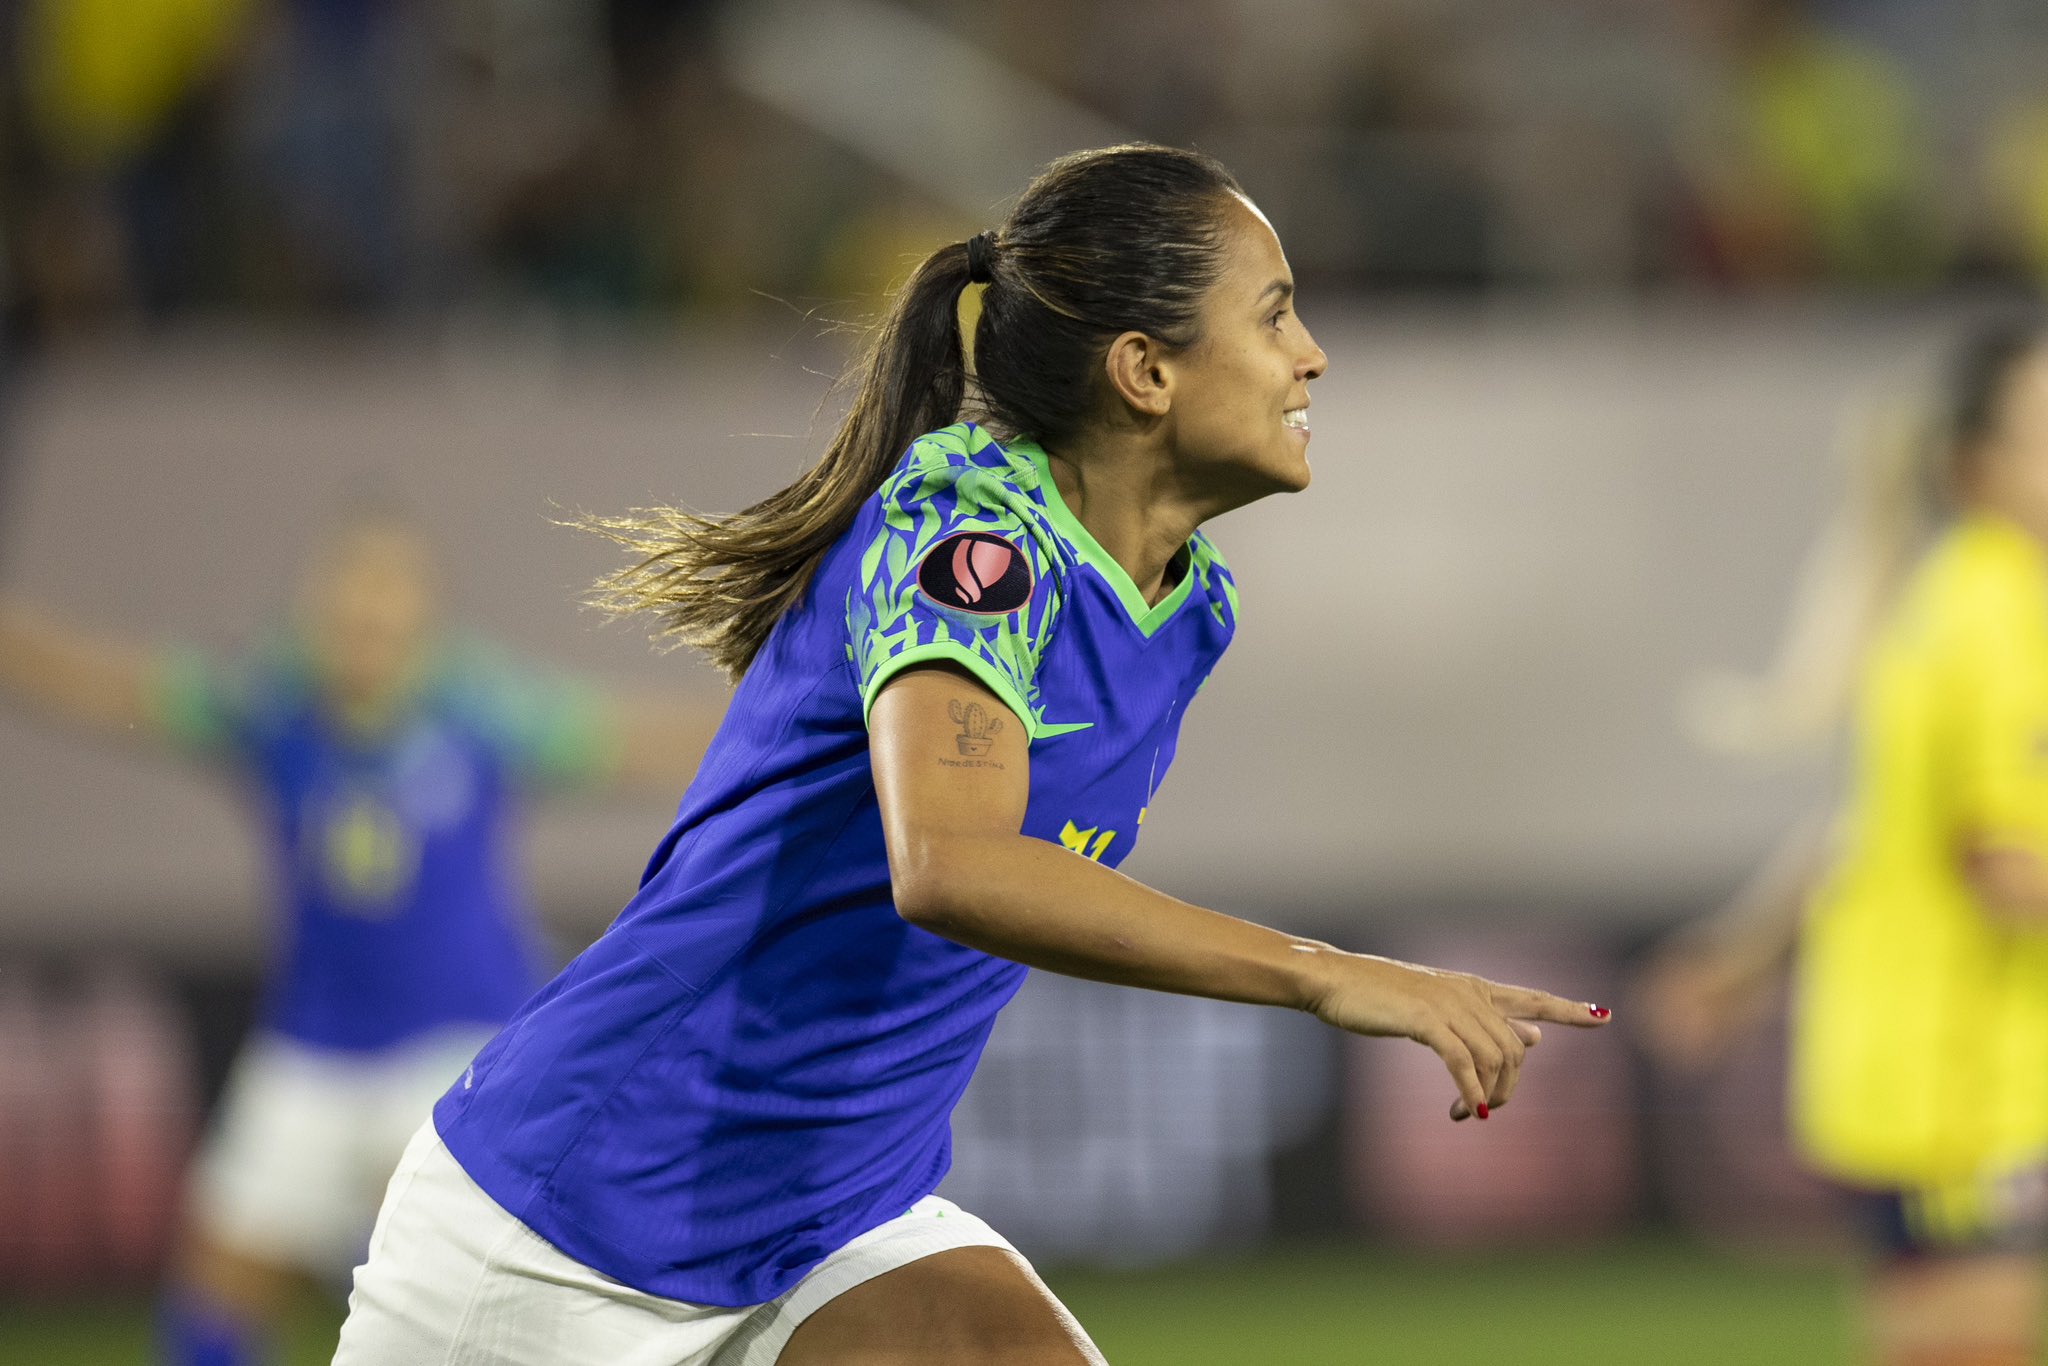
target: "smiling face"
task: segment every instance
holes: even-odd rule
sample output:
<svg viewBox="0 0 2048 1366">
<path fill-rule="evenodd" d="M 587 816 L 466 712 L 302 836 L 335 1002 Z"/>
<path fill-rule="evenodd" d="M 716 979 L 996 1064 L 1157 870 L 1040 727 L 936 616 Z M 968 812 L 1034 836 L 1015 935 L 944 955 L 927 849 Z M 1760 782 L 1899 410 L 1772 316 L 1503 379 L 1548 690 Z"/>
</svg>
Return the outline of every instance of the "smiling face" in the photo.
<svg viewBox="0 0 2048 1366">
<path fill-rule="evenodd" d="M 1293 277 L 1277 236 L 1264 216 L 1245 199 L 1233 195 L 1224 205 L 1222 268 L 1201 309 L 1199 341 L 1170 358 L 1173 380 L 1169 422 L 1178 466 L 1242 502 L 1278 491 L 1298 491 L 1309 484 L 1308 383 L 1327 369 L 1327 358 L 1293 309 Z"/>
</svg>

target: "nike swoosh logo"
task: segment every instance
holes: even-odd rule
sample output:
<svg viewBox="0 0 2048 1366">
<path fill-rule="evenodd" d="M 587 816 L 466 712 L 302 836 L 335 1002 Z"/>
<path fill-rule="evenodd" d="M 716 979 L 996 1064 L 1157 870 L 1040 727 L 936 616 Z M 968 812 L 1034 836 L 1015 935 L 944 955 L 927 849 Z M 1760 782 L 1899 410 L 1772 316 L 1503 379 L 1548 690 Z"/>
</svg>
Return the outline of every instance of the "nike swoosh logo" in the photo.
<svg viewBox="0 0 2048 1366">
<path fill-rule="evenodd" d="M 1092 728 L 1095 723 L 1041 723 L 1037 728 L 1036 738 L 1046 738 L 1062 735 Z"/>
</svg>

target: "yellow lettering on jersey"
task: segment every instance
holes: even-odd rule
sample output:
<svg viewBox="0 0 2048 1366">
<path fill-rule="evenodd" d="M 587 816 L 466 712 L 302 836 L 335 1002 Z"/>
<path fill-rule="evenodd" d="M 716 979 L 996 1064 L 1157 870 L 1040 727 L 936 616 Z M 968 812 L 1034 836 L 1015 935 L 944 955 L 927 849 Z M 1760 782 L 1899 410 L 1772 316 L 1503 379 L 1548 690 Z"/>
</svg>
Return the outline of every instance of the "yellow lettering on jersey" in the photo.
<svg viewBox="0 0 2048 1366">
<path fill-rule="evenodd" d="M 1063 846 L 1093 861 L 1099 861 L 1117 835 L 1116 830 L 1098 831 L 1097 826 L 1079 830 L 1070 819 L 1061 831 L 1060 840 Z"/>
</svg>

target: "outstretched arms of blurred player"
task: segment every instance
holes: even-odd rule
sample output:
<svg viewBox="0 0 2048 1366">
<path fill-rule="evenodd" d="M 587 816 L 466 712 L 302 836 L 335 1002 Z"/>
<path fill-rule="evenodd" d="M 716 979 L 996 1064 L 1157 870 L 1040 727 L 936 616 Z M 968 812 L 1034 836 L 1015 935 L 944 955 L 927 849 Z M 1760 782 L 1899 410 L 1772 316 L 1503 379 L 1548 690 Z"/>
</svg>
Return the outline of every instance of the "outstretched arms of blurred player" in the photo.
<svg viewBox="0 0 2048 1366">
<path fill-rule="evenodd" d="M 963 674 L 940 668 L 910 669 L 884 685 L 871 714 L 871 751 L 897 909 L 905 919 L 946 938 L 1018 962 L 1077 977 L 1219 999 L 1302 1009 L 1354 1033 L 1411 1038 L 1437 1051 L 1458 1087 L 1452 1118 L 1486 1114 L 1514 1092 L 1525 1050 L 1541 1037 L 1535 1021 L 1594 1027 L 1607 1019 L 1605 1010 L 1538 991 L 1335 949 L 1182 902 L 1055 845 L 1020 834 L 1031 786 L 1025 729 L 993 694 Z M 971 704 L 1000 719 L 985 753 L 963 760 L 955 717 Z"/>
<path fill-rule="evenodd" d="M 10 696 L 61 723 L 116 737 L 166 744 L 177 738 L 164 696 L 173 658 L 168 652 L 77 626 L 23 599 L 0 592 L 0 695 Z M 688 782 L 716 730 L 723 708 L 716 703 L 633 690 L 596 692 L 594 730 L 574 718 L 561 723 L 556 716 L 578 717 L 584 709 L 578 703 L 540 707 L 544 717 L 531 734 L 516 726 L 543 778 L 567 777 L 570 785 L 656 793 L 672 798 Z M 602 745 L 606 761 L 592 765 L 578 752 L 586 745 Z"/>
<path fill-rule="evenodd" d="M 9 595 L 0 594 L 0 691 L 61 722 L 117 737 L 157 741 L 165 738 L 162 720 L 153 701 L 153 687 L 165 661 L 159 652 L 127 640 L 79 628 L 34 605 Z"/>
</svg>

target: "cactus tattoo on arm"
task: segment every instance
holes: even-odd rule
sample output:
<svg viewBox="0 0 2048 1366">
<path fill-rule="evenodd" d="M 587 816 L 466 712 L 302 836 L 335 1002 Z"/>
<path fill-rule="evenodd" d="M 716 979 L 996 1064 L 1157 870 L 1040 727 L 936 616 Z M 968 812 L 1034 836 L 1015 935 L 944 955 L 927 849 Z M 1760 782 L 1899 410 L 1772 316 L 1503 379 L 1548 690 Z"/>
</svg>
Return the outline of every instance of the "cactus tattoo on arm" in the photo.
<svg viewBox="0 0 2048 1366">
<path fill-rule="evenodd" d="M 949 717 L 962 728 L 955 742 L 962 756 L 978 757 L 986 754 L 992 745 L 994 737 L 1001 732 L 1004 723 L 1000 716 L 991 715 L 977 700 L 964 704 L 956 698 L 949 702 Z"/>
</svg>

